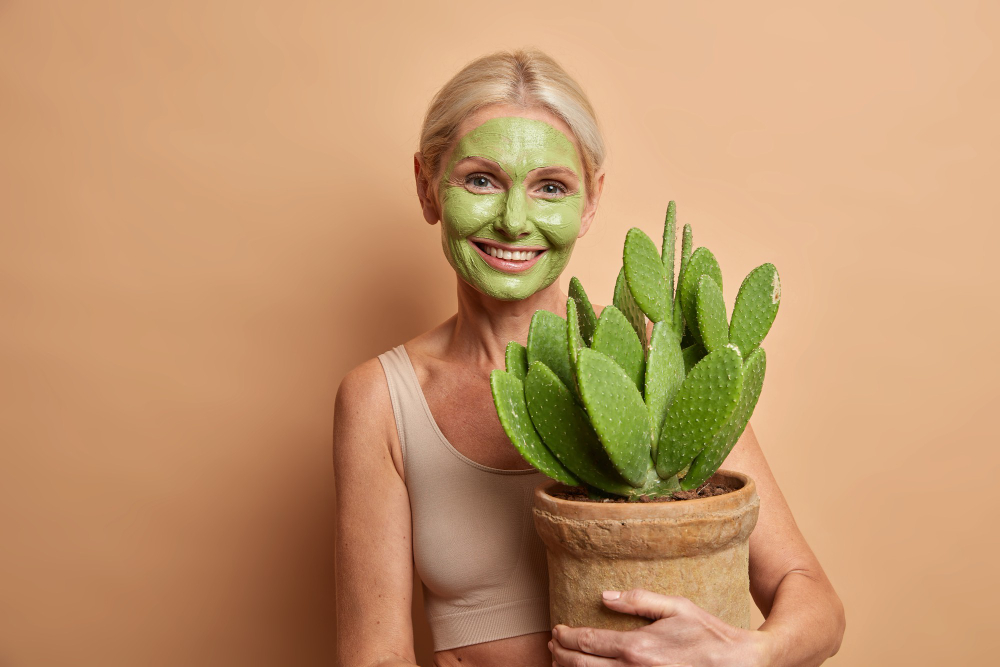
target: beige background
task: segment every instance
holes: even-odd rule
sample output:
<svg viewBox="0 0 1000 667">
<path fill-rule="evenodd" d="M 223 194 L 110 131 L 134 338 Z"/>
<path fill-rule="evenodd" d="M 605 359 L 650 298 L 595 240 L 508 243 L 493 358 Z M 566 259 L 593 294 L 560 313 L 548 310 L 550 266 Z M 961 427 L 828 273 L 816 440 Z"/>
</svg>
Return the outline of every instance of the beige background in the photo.
<svg viewBox="0 0 1000 667">
<path fill-rule="evenodd" d="M 657 235 L 668 199 L 722 262 L 730 305 L 742 276 L 764 260 L 778 265 L 784 286 L 782 310 L 768 339 L 769 378 L 753 424 L 797 520 L 847 606 L 848 630 L 836 666 L 968 664 L 996 657 L 997 452 L 997 212 L 1000 4 L 943 0 L 937 2 L 749 3 L 352 3 L 288 2 L 56 3 L 8 1 L 0 8 L 0 666 L 330 665 L 333 653 L 333 489 L 330 422 L 336 387 L 347 370 L 445 319 L 454 309 L 454 277 L 440 253 L 437 229 L 423 224 L 413 192 L 411 161 L 424 108 L 437 88 L 470 58 L 498 49 L 532 44 L 546 49 L 580 79 L 600 114 L 610 149 L 607 186 L 595 228 L 579 245 L 570 267 L 599 302 L 608 302 L 626 229 L 635 225 Z"/>
</svg>

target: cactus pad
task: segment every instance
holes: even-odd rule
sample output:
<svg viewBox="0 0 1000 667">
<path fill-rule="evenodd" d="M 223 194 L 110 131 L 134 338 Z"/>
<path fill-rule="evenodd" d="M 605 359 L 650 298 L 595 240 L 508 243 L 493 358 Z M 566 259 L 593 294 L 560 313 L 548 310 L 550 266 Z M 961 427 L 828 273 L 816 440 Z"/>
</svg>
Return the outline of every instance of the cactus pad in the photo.
<svg viewBox="0 0 1000 667">
<path fill-rule="evenodd" d="M 682 311 L 679 301 L 679 299 L 675 299 L 672 322 L 674 331 L 681 337 L 684 335 L 684 323 Z"/>
<path fill-rule="evenodd" d="M 671 404 L 661 429 L 657 450 L 656 470 L 661 478 L 666 478 L 678 473 L 694 459 L 711 441 L 735 410 L 740 394 L 743 379 L 742 360 L 739 353 L 733 347 L 725 347 L 707 355 L 694 366 L 681 385 Z"/>
<path fill-rule="evenodd" d="M 673 328 L 683 342 L 684 330 L 683 312 L 680 302 L 680 286 L 692 253 L 693 239 L 692 230 L 690 224 L 685 224 L 683 229 L 681 255 L 680 264 L 678 268 L 676 288 L 674 293 L 673 316 Z"/>
<path fill-rule="evenodd" d="M 708 446 L 694 458 L 687 474 L 681 481 L 681 485 L 684 490 L 696 489 L 708 479 L 720 467 L 743 433 L 754 410 L 761 392 L 766 366 L 766 359 L 764 349 L 758 347 L 749 357 L 744 365 L 744 375 L 741 393 L 737 406 L 730 418 Z"/>
<path fill-rule="evenodd" d="M 680 283 L 686 270 L 691 258 L 693 249 L 693 232 L 690 224 L 685 224 L 683 229 L 682 238 L 681 259 L 678 271 L 678 279 L 676 291 L 679 293 L 680 287 Z"/>
<path fill-rule="evenodd" d="M 530 324 L 527 345 L 527 362 L 529 367 L 536 361 L 540 361 L 555 373 L 565 385 L 575 392 L 576 384 L 570 361 L 567 338 L 567 321 L 550 311 L 539 310 L 534 313 Z"/>
<path fill-rule="evenodd" d="M 505 351 L 505 363 L 506 371 L 510 373 L 519 380 L 523 382 L 527 372 L 527 355 L 526 348 L 516 341 L 510 341 Z"/>
<path fill-rule="evenodd" d="M 696 313 L 698 328 L 705 348 L 709 353 L 724 347 L 729 343 L 729 325 L 722 290 L 713 278 L 708 275 L 702 275 L 698 284 L 696 302 Z"/>
<path fill-rule="evenodd" d="M 773 264 L 767 263 L 754 269 L 744 280 L 737 295 L 729 331 L 730 341 L 737 346 L 745 357 L 749 357 L 765 337 L 774 321 L 780 302 L 780 283 L 777 271 Z"/>
<path fill-rule="evenodd" d="M 569 355 L 571 363 L 575 365 L 577 361 L 579 350 L 588 347 L 580 331 L 580 322 L 578 316 L 577 302 L 570 298 L 567 301 L 567 339 Z"/>
<path fill-rule="evenodd" d="M 525 460 L 537 469 L 551 478 L 569 485 L 577 486 L 581 482 L 568 470 L 559 461 L 542 442 L 530 418 L 525 398 L 522 380 L 512 373 L 496 369 L 490 373 L 490 384 L 494 402 L 501 425 L 511 442 Z"/>
<path fill-rule="evenodd" d="M 670 201 L 667 208 L 661 252 L 661 258 L 667 278 L 667 292 L 673 304 L 674 292 L 675 255 L 676 249 L 676 218 L 675 201 Z"/>
<path fill-rule="evenodd" d="M 635 301 L 651 321 L 657 322 L 667 320 L 672 322 L 672 308 L 673 302 L 667 286 L 667 275 L 660 256 L 652 240 L 640 228 L 632 228 L 627 232 L 623 253 L 624 268 L 628 286 Z"/>
<path fill-rule="evenodd" d="M 696 342 L 686 347 L 682 347 L 682 356 L 684 363 L 685 374 L 689 373 L 691 370 L 707 353 L 703 346 Z"/>
<path fill-rule="evenodd" d="M 643 346 L 626 318 L 615 306 L 606 306 L 602 312 L 595 331 L 592 348 L 610 357 L 623 369 L 639 391 L 643 389 L 644 370 L 645 364 Z"/>
<path fill-rule="evenodd" d="M 656 458 L 656 447 L 661 425 L 671 402 L 685 377 L 685 368 L 678 337 L 667 322 L 655 323 L 652 334 L 650 348 L 645 371 L 645 401 L 649 417 L 653 444 L 652 459 Z"/>
<path fill-rule="evenodd" d="M 613 294 L 613 305 L 624 314 L 643 344 L 644 352 L 646 348 L 646 321 L 644 313 L 635 301 L 628 286 L 623 265 L 618 275 Z"/>
<path fill-rule="evenodd" d="M 577 374 L 582 398 L 590 420 L 616 470 L 634 487 L 641 486 L 651 465 L 649 419 L 645 405 L 633 381 L 613 359 L 595 349 L 582 349 L 577 364 Z"/>
<path fill-rule="evenodd" d="M 581 283 L 575 276 L 571 278 L 569 286 L 569 295 L 576 303 L 579 320 L 579 327 L 581 335 L 588 346 L 592 345 L 593 334 L 597 324 L 597 318 L 594 309 Z"/>
<path fill-rule="evenodd" d="M 576 402 L 571 392 L 553 371 L 540 361 L 536 361 L 531 364 L 524 384 L 526 401 L 531 420 L 543 442 L 562 464 L 585 483 L 611 494 L 628 495 L 633 488 L 615 470 L 584 410 Z"/>
<path fill-rule="evenodd" d="M 701 247 L 693 252 L 686 266 L 679 288 L 679 298 L 685 322 L 697 341 L 702 341 L 697 322 L 697 291 L 700 278 L 704 275 L 709 275 L 715 280 L 721 290 L 723 286 L 721 270 L 713 254 L 706 247 Z"/>
</svg>

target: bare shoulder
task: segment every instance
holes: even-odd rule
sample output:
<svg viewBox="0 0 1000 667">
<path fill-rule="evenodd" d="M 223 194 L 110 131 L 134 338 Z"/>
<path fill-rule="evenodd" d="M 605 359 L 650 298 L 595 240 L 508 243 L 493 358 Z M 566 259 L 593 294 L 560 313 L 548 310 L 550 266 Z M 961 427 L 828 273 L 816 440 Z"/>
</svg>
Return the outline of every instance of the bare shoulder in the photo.
<svg viewBox="0 0 1000 667">
<path fill-rule="evenodd" d="M 354 414 L 355 409 L 364 406 L 371 408 L 381 405 L 391 407 L 388 387 L 382 365 L 378 358 L 372 358 L 357 366 L 347 373 L 341 382 L 336 395 L 336 407 L 337 413 Z"/>
<path fill-rule="evenodd" d="M 392 418 L 392 408 L 387 380 L 379 358 L 372 358 L 349 371 L 341 382 L 336 395 L 334 419 L 336 424 L 341 421 L 346 421 L 350 426 L 363 425 L 369 427 L 379 426 L 379 431 L 385 431 L 385 427 Z"/>
<path fill-rule="evenodd" d="M 346 469 L 349 465 L 358 463 L 360 459 L 382 458 L 388 454 L 398 473 L 402 476 L 402 465 L 392 406 L 386 375 L 378 358 L 372 358 L 359 365 L 346 374 L 339 386 L 335 400 L 333 432 L 335 469 Z"/>
<path fill-rule="evenodd" d="M 375 463 L 375 459 L 384 458 L 389 459 L 399 478 L 404 479 L 402 449 L 394 415 L 387 377 L 379 358 L 375 357 L 360 364 L 347 373 L 341 381 L 335 399 L 333 440 L 335 469 L 346 470 L 349 465 L 361 462 Z M 415 368 L 421 366 L 422 357 L 440 355 L 439 351 L 448 338 L 449 327 L 454 326 L 453 317 L 436 327 L 405 342 L 405 348 Z"/>
</svg>

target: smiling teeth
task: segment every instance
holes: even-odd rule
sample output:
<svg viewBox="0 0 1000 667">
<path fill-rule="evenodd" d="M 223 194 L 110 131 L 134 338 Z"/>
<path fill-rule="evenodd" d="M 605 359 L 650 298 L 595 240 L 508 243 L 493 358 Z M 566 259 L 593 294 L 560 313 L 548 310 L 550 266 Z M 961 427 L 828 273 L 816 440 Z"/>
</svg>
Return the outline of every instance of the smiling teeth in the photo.
<svg viewBox="0 0 1000 667">
<path fill-rule="evenodd" d="M 494 257 L 507 260 L 524 261 L 532 259 L 537 255 L 539 251 L 512 251 L 502 250 L 492 246 L 487 246 L 486 249 L 487 253 Z"/>
</svg>

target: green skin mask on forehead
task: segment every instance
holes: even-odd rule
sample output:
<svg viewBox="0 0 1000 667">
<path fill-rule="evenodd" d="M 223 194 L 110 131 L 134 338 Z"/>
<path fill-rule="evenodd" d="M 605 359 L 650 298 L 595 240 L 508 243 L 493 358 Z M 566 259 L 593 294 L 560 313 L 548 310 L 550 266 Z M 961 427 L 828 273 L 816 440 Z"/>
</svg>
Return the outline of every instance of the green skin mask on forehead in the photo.
<svg viewBox="0 0 1000 667">
<path fill-rule="evenodd" d="M 583 172 L 576 148 L 564 133 L 543 121 L 518 117 L 502 117 L 488 120 L 460 138 L 442 179 L 439 192 L 442 209 L 442 245 L 450 263 L 461 278 L 481 292 L 501 300 L 523 299 L 552 284 L 566 267 L 580 231 L 584 207 Z M 472 244 L 470 238 L 491 240 L 508 245 L 542 247 L 546 249 L 527 270 L 511 273 L 491 267 Z M 535 169 L 554 166 L 567 167 L 575 173 L 579 186 L 566 192 L 552 193 L 552 181 L 538 178 L 530 173 Z M 493 175 L 478 168 L 453 176 L 457 164 L 469 157 L 485 158 L 497 164 L 491 171 L 502 170 L 510 180 L 506 183 L 499 182 L 500 173 Z M 475 175 L 485 175 L 493 184 L 483 190 L 476 187 L 483 180 Z"/>
</svg>

